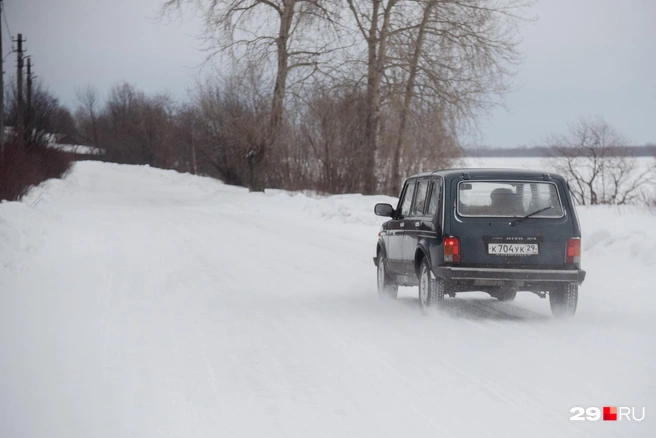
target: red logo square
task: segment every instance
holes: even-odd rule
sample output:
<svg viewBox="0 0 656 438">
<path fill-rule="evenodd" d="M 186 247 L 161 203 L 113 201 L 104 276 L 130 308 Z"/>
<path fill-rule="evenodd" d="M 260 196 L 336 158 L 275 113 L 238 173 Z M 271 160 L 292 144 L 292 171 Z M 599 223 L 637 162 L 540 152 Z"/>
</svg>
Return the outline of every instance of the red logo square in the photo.
<svg viewBox="0 0 656 438">
<path fill-rule="evenodd" d="M 615 407 L 610 407 L 607 406 L 603 407 L 603 420 L 606 421 L 617 421 L 617 408 Z"/>
</svg>

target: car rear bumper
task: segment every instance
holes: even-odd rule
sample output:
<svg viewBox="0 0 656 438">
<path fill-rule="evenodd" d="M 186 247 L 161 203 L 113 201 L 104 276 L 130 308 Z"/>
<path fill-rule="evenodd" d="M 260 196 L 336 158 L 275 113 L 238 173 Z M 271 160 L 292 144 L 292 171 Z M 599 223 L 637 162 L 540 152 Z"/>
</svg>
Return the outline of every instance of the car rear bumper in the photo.
<svg viewBox="0 0 656 438">
<path fill-rule="evenodd" d="M 435 271 L 435 275 L 446 280 L 502 280 L 532 282 L 557 282 L 582 283 L 585 278 L 586 272 L 582 270 L 556 270 L 534 269 L 520 269 L 486 268 L 450 267 L 440 266 Z"/>
</svg>

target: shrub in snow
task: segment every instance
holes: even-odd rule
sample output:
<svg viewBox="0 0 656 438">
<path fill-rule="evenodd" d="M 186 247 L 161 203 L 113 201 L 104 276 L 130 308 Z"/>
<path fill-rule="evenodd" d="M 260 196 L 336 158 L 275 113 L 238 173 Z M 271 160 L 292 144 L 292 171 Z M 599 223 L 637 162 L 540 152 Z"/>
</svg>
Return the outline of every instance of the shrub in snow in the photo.
<svg viewBox="0 0 656 438">
<path fill-rule="evenodd" d="M 51 178 L 60 178 L 67 172 L 73 160 L 69 154 L 52 148 L 32 147 L 23 147 L 13 142 L 5 145 L 4 152 L 0 158 L 0 200 L 17 200 L 24 196 L 31 187 Z"/>
</svg>

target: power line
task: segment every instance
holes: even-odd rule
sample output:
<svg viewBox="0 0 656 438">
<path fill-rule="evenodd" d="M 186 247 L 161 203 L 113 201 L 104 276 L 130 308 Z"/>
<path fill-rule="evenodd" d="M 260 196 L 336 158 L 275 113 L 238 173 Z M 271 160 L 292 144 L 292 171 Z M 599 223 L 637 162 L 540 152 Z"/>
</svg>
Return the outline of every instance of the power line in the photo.
<svg viewBox="0 0 656 438">
<path fill-rule="evenodd" d="M 13 44 L 13 37 L 10 31 L 7 19 L 7 15 L 5 10 L 4 9 L 4 1 L 0 0 L 0 8 L 2 8 L 2 13 L 4 20 L 5 24 L 5 28 L 7 31 L 11 45 L 12 53 L 16 50 Z"/>
<path fill-rule="evenodd" d="M 4 17 L 5 25 L 7 30 L 10 34 L 11 37 L 11 32 L 10 32 L 8 23 L 7 21 L 6 12 L 4 9 L 4 1 L 0 0 L 0 6 L 2 9 L 2 10 Z"/>
</svg>

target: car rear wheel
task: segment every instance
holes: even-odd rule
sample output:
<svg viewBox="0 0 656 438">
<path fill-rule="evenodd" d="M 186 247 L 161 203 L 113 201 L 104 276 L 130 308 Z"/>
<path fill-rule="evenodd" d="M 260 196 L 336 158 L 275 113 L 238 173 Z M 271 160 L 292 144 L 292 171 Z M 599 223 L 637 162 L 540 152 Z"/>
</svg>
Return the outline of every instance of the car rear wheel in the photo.
<svg viewBox="0 0 656 438">
<path fill-rule="evenodd" d="M 427 259 L 424 259 L 421 264 L 419 279 L 419 296 L 420 308 L 423 313 L 427 313 L 431 309 L 440 309 L 443 303 L 445 292 L 445 281 L 440 278 L 433 278 Z"/>
<path fill-rule="evenodd" d="M 578 285 L 573 283 L 567 283 L 569 284 L 560 285 L 549 291 L 550 307 L 554 316 L 560 318 L 566 318 L 571 317 L 576 313 L 578 298 Z"/>
<path fill-rule="evenodd" d="M 381 299 L 385 298 L 389 298 L 396 299 L 398 294 L 398 286 L 392 280 L 386 269 L 386 261 L 385 257 L 382 252 L 378 255 L 377 278 L 378 295 Z"/>
<path fill-rule="evenodd" d="M 506 302 L 515 300 L 517 294 L 517 290 L 515 289 L 505 289 L 494 295 L 492 296 L 494 297 L 500 301 Z"/>
</svg>

